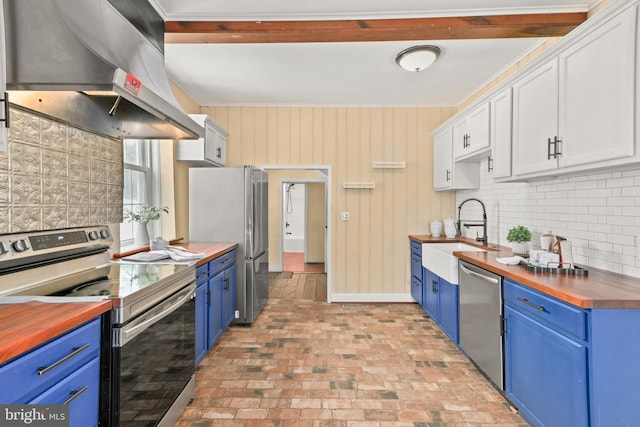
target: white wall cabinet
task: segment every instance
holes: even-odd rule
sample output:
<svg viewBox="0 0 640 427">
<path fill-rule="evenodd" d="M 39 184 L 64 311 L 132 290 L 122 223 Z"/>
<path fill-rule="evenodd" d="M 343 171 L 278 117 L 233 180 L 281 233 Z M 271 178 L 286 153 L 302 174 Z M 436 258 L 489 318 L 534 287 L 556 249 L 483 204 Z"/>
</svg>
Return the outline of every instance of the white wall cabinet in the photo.
<svg viewBox="0 0 640 427">
<path fill-rule="evenodd" d="M 478 161 L 480 156 L 484 155 L 490 148 L 490 103 L 484 103 L 463 116 L 453 124 L 453 157 L 455 161 L 465 160 L 470 161 Z"/>
<path fill-rule="evenodd" d="M 433 186 L 436 191 L 448 190 L 473 189 L 479 187 L 479 163 L 458 163 L 453 161 L 453 126 L 447 126 L 434 133 L 434 177 Z"/>
<path fill-rule="evenodd" d="M 571 38 L 557 56 L 523 75 L 513 85 L 513 175 L 517 178 L 549 175 L 550 171 L 554 173 L 576 172 L 598 167 L 614 166 L 635 160 L 634 120 L 635 116 L 635 59 L 637 43 L 635 33 L 637 6 L 633 6 L 614 17 L 584 32 L 578 37 Z"/>
<path fill-rule="evenodd" d="M 189 116 L 205 128 L 205 137 L 197 140 L 181 140 L 177 141 L 176 152 L 176 160 L 189 162 L 195 166 L 225 166 L 226 162 L 226 142 L 228 133 L 206 114 L 193 114 Z"/>
<path fill-rule="evenodd" d="M 511 176 L 512 136 L 512 91 L 510 87 L 501 91 L 490 100 L 490 135 L 491 155 L 488 160 L 488 171 L 494 179 L 509 177 Z"/>
</svg>

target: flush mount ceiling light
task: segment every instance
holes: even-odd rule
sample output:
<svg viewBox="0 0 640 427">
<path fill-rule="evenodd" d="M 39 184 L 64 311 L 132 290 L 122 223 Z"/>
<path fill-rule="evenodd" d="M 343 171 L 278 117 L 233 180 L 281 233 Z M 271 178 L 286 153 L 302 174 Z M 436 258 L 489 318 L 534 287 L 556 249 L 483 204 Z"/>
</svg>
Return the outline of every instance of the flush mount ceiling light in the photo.
<svg viewBox="0 0 640 427">
<path fill-rule="evenodd" d="M 413 46 L 402 51 L 396 56 L 396 61 L 399 66 L 408 71 L 418 72 L 428 67 L 436 60 L 440 53 L 440 49 L 438 47 L 430 45 L 424 45 L 420 46 Z"/>
</svg>

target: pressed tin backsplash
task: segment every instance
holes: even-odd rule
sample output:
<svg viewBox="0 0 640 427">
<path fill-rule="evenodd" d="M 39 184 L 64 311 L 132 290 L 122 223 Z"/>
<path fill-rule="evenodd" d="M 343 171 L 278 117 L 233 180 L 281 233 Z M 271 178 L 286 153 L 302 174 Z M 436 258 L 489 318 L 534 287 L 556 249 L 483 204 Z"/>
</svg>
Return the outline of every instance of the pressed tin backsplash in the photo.
<svg viewBox="0 0 640 427">
<path fill-rule="evenodd" d="M 11 108 L 7 153 L 0 153 L 0 233 L 55 229 L 80 226 L 100 225 L 122 222 L 123 156 L 122 141 L 90 133 L 20 109 Z"/>
</svg>

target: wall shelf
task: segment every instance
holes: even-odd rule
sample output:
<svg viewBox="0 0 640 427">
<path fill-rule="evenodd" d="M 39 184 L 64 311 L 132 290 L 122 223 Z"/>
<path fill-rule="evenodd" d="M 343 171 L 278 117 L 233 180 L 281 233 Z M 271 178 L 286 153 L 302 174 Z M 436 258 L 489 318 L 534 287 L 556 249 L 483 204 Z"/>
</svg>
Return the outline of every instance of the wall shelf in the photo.
<svg viewBox="0 0 640 427">
<path fill-rule="evenodd" d="M 374 181 L 366 182 L 352 182 L 344 181 L 343 184 L 343 188 L 346 189 L 371 189 L 375 188 L 375 183 Z"/>
<path fill-rule="evenodd" d="M 406 167 L 406 161 L 373 161 L 373 166 L 371 166 L 375 169 L 401 169 Z"/>
</svg>

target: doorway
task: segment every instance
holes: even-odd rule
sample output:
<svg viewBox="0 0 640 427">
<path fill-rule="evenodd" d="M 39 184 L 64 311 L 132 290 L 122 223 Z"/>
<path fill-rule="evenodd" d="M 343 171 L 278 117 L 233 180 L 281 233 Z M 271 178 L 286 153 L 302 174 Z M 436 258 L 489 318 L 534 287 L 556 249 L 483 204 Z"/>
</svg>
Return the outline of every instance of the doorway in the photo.
<svg viewBox="0 0 640 427">
<path fill-rule="evenodd" d="M 269 270 L 275 278 L 276 272 L 280 273 L 288 271 L 294 274 L 314 273 L 325 274 L 327 292 L 325 297 L 329 303 L 330 277 L 330 234 L 331 166 L 261 166 L 269 174 Z"/>
<path fill-rule="evenodd" d="M 325 248 L 326 210 L 326 190 L 324 180 L 306 180 L 286 181 L 282 182 L 282 218 L 283 222 L 281 226 L 282 239 L 282 270 L 288 272 L 311 273 L 325 273 Z"/>
</svg>

